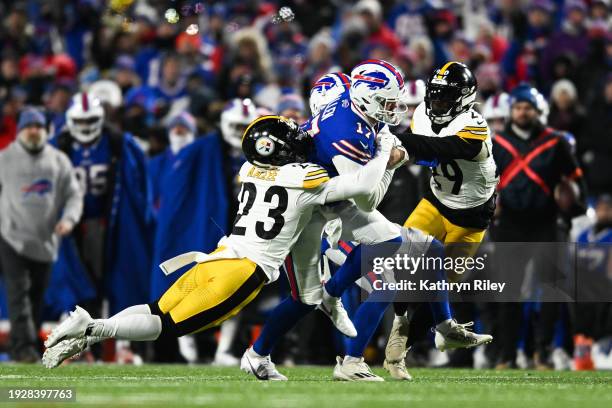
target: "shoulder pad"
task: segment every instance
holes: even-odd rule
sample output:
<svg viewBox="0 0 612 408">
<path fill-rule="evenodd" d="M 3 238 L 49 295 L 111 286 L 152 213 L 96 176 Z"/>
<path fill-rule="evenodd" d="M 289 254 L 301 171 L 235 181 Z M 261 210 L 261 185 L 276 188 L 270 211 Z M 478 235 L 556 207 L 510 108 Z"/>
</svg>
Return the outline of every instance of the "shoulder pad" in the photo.
<svg viewBox="0 0 612 408">
<path fill-rule="evenodd" d="M 460 130 L 455 134 L 458 136 L 465 139 L 469 139 L 486 140 L 490 132 L 486 121 L 478 112 L 471 108 L 470 110 L 460 115 L 456 119 L 461 126 Z"/>
<path fill-rule="evenodd" d="M 278 178 L 277 176 L 276 184 L 291 188 L 311 189 L 316 188 L 328 181 L 330 177 L 325 169 L 318 165 L 310 163 L 295 163 L 283 166 L 279 169 Z"/>
</svg>

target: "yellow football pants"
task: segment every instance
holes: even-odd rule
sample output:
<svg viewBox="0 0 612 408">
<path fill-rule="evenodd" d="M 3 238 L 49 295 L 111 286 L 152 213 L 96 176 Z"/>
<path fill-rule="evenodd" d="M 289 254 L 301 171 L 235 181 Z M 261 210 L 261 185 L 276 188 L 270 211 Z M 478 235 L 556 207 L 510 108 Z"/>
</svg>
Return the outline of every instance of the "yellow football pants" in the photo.
<svg viewBox="0 0 612 408">
<path fill-rule="evenodd" d="M 223 259 L 197 264 L 177 280 L 161 297 L 157 302 L 157 306 L 162 314 L 162 321 L 170 317 L 172 329 L 178 336 L 201 331 L 218 325 L 238 313 L 257 296 L 266 281 L 265 274 L 256 264 L 248 259 Z"/>
<path fill-rule="evenodd" d="M 440 213 L 436 207 L 427 199 L 423 198 L 405 222 L 404 227 L 413 227 L 433 236 L 444 244 L 447 249 L 447 256 L 454 257 L 468 257 L 473 256 L 476 252 L 485 235 L 486 229 L 467 228 L 456 225 L 452 223 Z M 466 244 L 464 245 L 452 245 L 448 246 L 448 244 Z"/>
</svg>

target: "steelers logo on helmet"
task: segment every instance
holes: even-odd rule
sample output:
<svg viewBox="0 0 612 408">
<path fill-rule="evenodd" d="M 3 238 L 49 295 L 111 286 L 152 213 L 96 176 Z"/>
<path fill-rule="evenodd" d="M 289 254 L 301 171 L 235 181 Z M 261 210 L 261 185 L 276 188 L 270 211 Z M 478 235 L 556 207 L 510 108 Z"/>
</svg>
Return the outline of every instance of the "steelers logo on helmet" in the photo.
<svg viewBox="0 0 612 408">
<path fill-rule="evenodd" d="M 255 149 L 260 155 L 265 157 L 269 156 L 273 154 L 275 150 L 275 142 L 269 137 L 264 136 L 259 138 L 258 138 L 255 144 Z"/>
</svg>

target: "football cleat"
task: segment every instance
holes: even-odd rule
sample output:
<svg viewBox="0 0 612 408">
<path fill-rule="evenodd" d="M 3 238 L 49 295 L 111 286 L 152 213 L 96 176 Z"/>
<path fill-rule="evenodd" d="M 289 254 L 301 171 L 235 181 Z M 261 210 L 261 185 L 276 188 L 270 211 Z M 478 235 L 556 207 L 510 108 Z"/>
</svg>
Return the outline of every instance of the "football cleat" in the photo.
<svg viewBox="0 0 612 408">
<path fill-rule="evenodd" d="M 75 358 L 91 344 L 95 343 L 100 339 L 90 336 L 81 336 L 83 337 L 73 338 L 61 341 L 52 347 L 46 349 L 42 358 L 42 362 L 45 367 L 50 369 L 59 366 L 64 361 L 70 358 Z"/>
<path fill-rule="evenodd" d="M 70 316 L 53 329 L 45 342 L 45 346 L 49 348 L 54 346 L 63 340 L 84 336 L 86 330 L 88 326 L 93 320 L 87 311 L 79 306 L 76 306 L 75 311 L 70 312 Z"/>
<path fill-rule="evenodd" d="M 226 367 L 237 366 L 240 364 L 240 360 L 230 353 L 226 352 L 222 352 L 220 353 L 216 353 L 213 361 L 211 365 L 222 367 Z"/>
<path fill-rule="evenodd" d="M 385 351 L 385 360 L 389 362 L 397 362 L 404 359 L 406 355 L 409 329 L 409 324 L 408 319 L 404 316 L 395 316 Z"/>
<path fill-rule="evenodd" d="M 398 361 L 394 362 L 390 362 L 387 360 L 384 361 L 383 366 L 389 373 L 394 379 L 411 381 L 413 378 L 407 370 L 405 362 L 405 354 L 402 359 Z"/>
<path fill-rule="evenodd" d="M 357 331 L 353 323 L 350 319 L 342 303 L 341 299 L 332 296 L 328 294 L 323 286 L 323 295 L 321 304 L 316 307 L 330 318 L 335 327 L 342 333 L 347 336 L 352 338 L 357 337 Z"/>
<path fill-rule="evenodd" d="M 259 380 L 283 381 L 287 381 L 287 377 L 286 377 L 276 370 L 275 364 L 271 360 L 269 355 L 265 356 L 258 355 L 251 347 L 246 350 L 241 359 L 240 366 L 241 370 L 249 374 L 253 375 Z"/>
<path fill-rule="evenodd" d="M 438 350 L 443 351 L 458 348 L 469 348 L 490 343 L 493 339 L 492 335 L 484 334 L 477 334 L 468 329 L 475 323 L 471 322 L 460 324 L 453 319 L 449 323 L 448 327 L 443 334 L 439 329 L 435 329 L 435 345 Z"/>
<path fill-rule="evenodd" d="M 334 379 L 344 381 L 357 381 L 380 382 L 385 380 L 383 378 L 373 373 L 367 363 L 365 363 L 363 357 L 358 359 L 349 357 L 348 356 L 343 359 L 337 355 L 337 363 L 332 374 Z"/>
</svg>

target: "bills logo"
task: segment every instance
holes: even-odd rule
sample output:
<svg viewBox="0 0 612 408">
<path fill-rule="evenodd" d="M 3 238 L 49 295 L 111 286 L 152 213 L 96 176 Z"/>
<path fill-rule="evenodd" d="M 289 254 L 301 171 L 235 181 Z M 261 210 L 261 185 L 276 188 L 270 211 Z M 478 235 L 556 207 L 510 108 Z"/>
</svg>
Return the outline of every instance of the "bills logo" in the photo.
<svg viewBox="0 0 612 408">
<path fill-rule="evenodd" d="M 311 92 L 311 93 L 315 91 L 321 92 L 326 91 L 332 88 L 336 85 L 335 81 L 331 78 L 327 77 L 328 78 L 322 78 L 317 82 L 315 83 Z"/>
<path fill-rule="evenodd" d="M 370 73 L 365 72 L 360 74 L 355 75 L 353 78 L 353 86 L 357 87 L 362 83 L 374 90 L 379 89 L 386 87 L 389 83 L 390 80 L 384 73 L 375 71 Z"/>
<path fill-rule="evenodd" d="M 47 179 L 39 179 L 30 185 L 22 187 L 22 192 L 24 193 L 24 197 L 34 194 L 34 195 L 43 196 L 51 192 L 52 188 L 52 182 Z"/>
</svg>

